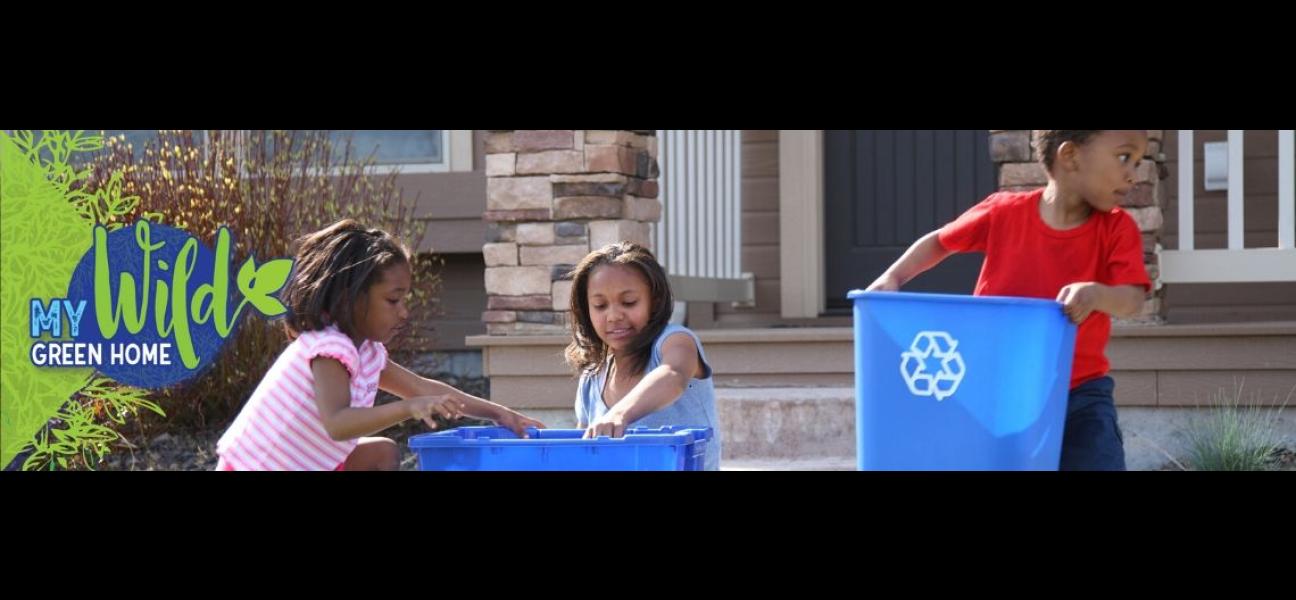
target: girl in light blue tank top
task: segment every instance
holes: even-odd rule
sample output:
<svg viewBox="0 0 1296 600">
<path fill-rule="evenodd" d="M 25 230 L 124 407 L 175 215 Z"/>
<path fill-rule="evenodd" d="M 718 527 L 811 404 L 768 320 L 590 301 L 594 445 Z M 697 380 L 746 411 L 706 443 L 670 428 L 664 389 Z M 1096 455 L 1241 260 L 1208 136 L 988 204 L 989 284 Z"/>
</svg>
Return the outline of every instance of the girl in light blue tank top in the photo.
<svg viewBox="0 0 1296 600">
<path fill-rule="evenodd" d="M 621 436 L 628 427 L 658 427 L 674 425 L 712 428 L 712 439 L 707 443 L 704 467 L 708 470 L 719 469 L 722 442 L 716 412 L 712 371 L 698 337 L 690 329 L 668 323 L 674 304 L 664 270 L 649 250 L 634 243 L 611 244 L 586 256 L 572 271 L 571 308 L 573 339 L 566 352 L 568 363 L 581 373 L 575 404 L 577 425 L 588 430 L 587 435 Z"/>
</svg>

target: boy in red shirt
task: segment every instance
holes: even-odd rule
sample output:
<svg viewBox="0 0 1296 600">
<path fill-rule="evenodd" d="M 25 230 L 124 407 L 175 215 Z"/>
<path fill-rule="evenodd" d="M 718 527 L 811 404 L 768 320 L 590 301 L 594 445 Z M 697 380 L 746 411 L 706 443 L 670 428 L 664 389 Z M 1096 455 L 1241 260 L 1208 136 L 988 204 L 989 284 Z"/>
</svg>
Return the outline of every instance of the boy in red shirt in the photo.
<svg viewBox="0 0 1296 600">
<path fill-rule="evenodd" d="M 1111 333 L 1110 315 L 1124 317 L 1138 314 L 1151 284 L 1144 268 L 1140 231 L 1131 217 L 1117 206 L 1134 185 L 1136 170 L 1148 147 L 1145 130 L 1038 130 L 1036 149 L 1048 173 L 1047 187 L 1030 192 L 996 192 L 947 225 L 920 238 L 887 271 L 867 288 L 871 291 L 893 291 L 955 252 L 984 252 L 986 256 L 974 294 L 1056 299 L 1078 328 L 1060 467 L 1064 470 L 1125 470 L 1124 450 L 1113 398 L 1114 384 L 1104 350 Z"/>
</svg>

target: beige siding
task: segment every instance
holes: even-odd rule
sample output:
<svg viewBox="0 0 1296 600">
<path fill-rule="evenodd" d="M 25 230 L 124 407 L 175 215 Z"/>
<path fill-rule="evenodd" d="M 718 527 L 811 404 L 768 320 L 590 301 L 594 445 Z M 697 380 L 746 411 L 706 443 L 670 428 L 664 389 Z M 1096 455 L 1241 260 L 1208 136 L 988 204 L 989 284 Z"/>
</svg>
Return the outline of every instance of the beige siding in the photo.
<svg viewBox="0 0 1296 600">
<path fill-rule="evenodd" d="M 403 190 L 405 197 L 411 201 L 418 197 L 414 218 L 428 221 L 426 237 L 417 244 L 419 252 L 454 253 L 480 253 L 484 238 L 485 225 L 481 218 L 486 206 L 486 182 L 484 160 L 484 137 L 481 131 L 474 131 L 474 156 L 472 172 L 409 174 L 398 177 L 397 183 Z"/>
<path fill-rule="evenodd" d="M 721 327 L 768 325 L 780 321 L 779 195 L 778 130 L 743 130 L 742 188 L 743 200 L 742 223 L 742 271 L 753 273 L 755 280 L 755 305 L 751 307 L 734 307 L 727 303 L 716 304 L 716 326 Z"/>
<path fill-rule="evenodd" d="M 483 131 L 474 131 L 473 172 L 415 174 L 401 175 L 397 180 L 408 200 L 418 199 L 414 217 L 427 221 L 428 227 L 424 239 L 417 244 L 417 251 L 436 253 L 446 262 L 441 270 L 442 282 L 438 315 L 429 320 L 436 334 L 429 350 L 444 351 L 466 350 L 465 336 L 484 334 L 485 328 L 480 318 L 487 305 L 483 279 L 484 265 L 481 253 L 485 235 L 485 225 L 481 218 L 486 202 L 486 186 Z"/>
<path fill-rule="evenodd" d="M 433 350 L 467 350 L 464 340 L 466 336 L 484 334 L 486 330 L 480 316 L 486 309 L 487 298 L 483 284 L 484 263 L 481 254 L 452 254 L 441 256 L 445 261 L 442 271 L 442 291 L 440 297 L 440 314 L 431 321 L 435 331 Z"/>
<path fill-rule="evenodd" d="M 1165 303 L 1170 323 L 1217 323 L 1286 320 L 1296 320 L 1296 282 L 1280 283 L 1230 284 L 1172 284 L 1165 287 Z M 1244 134 L 1245 247 L 1274 247 L 1277 242 L 1277 132 L 1273 130 L 1249 130 Z M 1225 248 L 1227 244 L 1227 191 L 1205 191 L 1202 183 L 1203 143 L 1226 141 L 1227 130 L 1195 130 L 1194 244 L 1197 249 Z M 1165 221 L 1161 243 L 1166 249 L 1178 248 L 1178 136 L 1176 130 L 1166 130 L 1164 147 L 1170 176 L 1160 183 L 1165 189 Z"/>
</svg>

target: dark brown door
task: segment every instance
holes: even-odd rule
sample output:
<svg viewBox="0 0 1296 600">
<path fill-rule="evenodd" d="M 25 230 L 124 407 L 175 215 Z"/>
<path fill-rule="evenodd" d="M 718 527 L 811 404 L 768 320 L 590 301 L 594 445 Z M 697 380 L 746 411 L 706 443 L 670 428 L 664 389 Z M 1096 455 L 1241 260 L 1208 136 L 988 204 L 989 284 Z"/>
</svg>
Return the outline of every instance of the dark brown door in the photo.
<svg viewBox="0 0 1296 600">
<path fill-rule="evenodd" d="M 849 290 L 866 287 L 900 256 L 914 240 L 947 223 L 997 189 L 997 170 L 989 155 L 989 130 L 826 130 L 825 135 L 825 260 L 828 313 L 840 313 L 850 307 L 845 297 Z M 904 291 L 972 293 L 982 262 L 981 254 L 956 255 L 906 285 Z"/>
</svg>

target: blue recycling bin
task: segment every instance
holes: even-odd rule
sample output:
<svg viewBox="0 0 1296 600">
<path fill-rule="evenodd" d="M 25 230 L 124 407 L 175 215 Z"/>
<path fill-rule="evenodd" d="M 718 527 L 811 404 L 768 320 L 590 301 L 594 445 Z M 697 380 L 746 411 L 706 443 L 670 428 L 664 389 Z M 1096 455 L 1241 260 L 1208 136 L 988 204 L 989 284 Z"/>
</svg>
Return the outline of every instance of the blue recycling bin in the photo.
<svg viewBox="0 0 1296 600">
<path fill-rule="evenodd" d="M 585 429 L 527 429 L 528 438 L 518 438 L 511 430 L 501 427 L 466 427 L 417 435 L 410 438 L 407 445 L 417 454 L 420 471 L 703 471 L 706 445 L 713 435 L 712 429 L 708 427 L 667 426 L 655 428 L 628 428 L 622 438 L 601 437 L 583 440 Z"/>
<path fill-rule="evenodd" d="M 1076 333 L 1076 329 L 1057 302 L 1039 299 L 852 290 L 847 297 L 853 301 L 856 399 L 857 458 L 859 470 L 1058 470 Z"/>
</svg>

